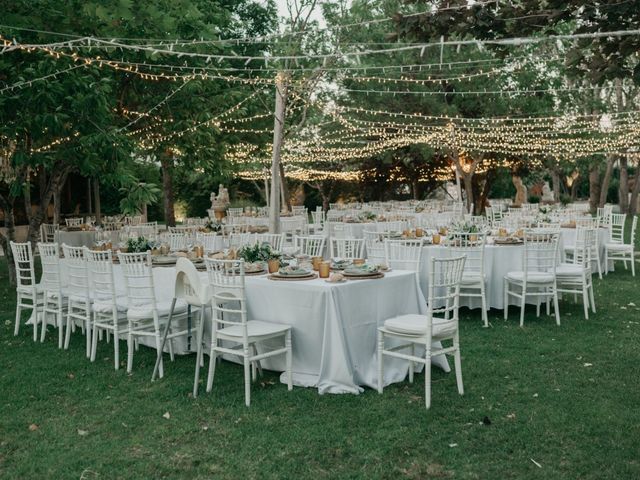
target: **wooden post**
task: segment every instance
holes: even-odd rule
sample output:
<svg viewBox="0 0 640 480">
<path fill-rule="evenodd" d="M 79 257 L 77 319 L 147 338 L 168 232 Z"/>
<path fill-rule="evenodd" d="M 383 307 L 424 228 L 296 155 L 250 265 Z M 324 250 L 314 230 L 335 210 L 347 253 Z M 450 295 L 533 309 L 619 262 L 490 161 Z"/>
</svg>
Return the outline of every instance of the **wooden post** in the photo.
<svg viewBox="0 0 640 480">
<path fill-rule="evenodd" d="M 279 72 L 276 77 L 276 91 L 274 121 L 273 149 L 271 172 L 271 183 L 269 219 L 269 231 L 272 233 L 279 233 L 280 229 L 280 223 L 279 219 L 280 211 L 280 161 L 285 121 L 287 93 L 287 78 L 286 74 Z"/>
</svg>

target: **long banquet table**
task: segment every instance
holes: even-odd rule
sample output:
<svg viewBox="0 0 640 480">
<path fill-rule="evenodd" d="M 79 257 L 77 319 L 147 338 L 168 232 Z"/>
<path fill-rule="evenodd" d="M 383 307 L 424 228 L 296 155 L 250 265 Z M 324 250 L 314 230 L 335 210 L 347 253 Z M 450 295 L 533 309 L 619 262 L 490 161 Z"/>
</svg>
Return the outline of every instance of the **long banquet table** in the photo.
<svg viewBox="0 0 640 480">
<path fill-rule="evenodd" d="M 417 285 L 414 272 L 397 270 L 388 272 L 383 279 L 353 280 L 338 284 L 329 283 L 321 279 L 305 281 L 273 281 L 264 276 L 246 276 L 247 309 L 249 318 L 288 324 L 292 326 L 293 362 L 293 381 L 298 386 L 316 387 L 320 393 L 360 393 L 364 386 L 377 388 L 376 356 L 377 328 L 387 319 L 400 314 L 425 313 L 426 303 Z M 173 297 L 176 271 L 174 267 L 153 267 L 153 273 L 157 299 L 165 301 Z M 408 362 L 396 359 L 385 359 L 385 385 L 404 380 L 408 371 Z M 184 338 L 175 339 L 174 344 L 175 353 L 186 353 L 194 348 L 195 328 L 190 343 Z M 284 372 L 284 358 L 274 357 L 263 361 L 264 368 Z M 124 294 L 124 280 L 120 265 L 113 265 L 117 294 Z M 447 360 L 443 356 L 432 359 L 432 363 L 446 371 L 450 370 Z M 205 323 L 205 346 L 210 339 L 211 321 Z M 142 338 L 141 342 L 154 347 L 153 339 Z M 201 280 L 207 281 L 206 272 L 200 272 Z M 63 260 L 62 276 L 66 275 Z"/>
</svg>

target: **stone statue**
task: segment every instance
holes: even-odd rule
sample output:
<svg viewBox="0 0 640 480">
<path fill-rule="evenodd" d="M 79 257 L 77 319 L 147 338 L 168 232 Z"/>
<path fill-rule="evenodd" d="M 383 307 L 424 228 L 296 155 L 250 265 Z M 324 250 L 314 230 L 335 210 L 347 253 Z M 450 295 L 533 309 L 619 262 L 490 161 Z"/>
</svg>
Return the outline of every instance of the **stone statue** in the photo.
<svg viewBox="0 0 640 480">
<path fill-rule="evenodd" d="M 545 181 L 543 185 L 542 190 L 541 202 L 544 203 L 554 203 L 554 195 L 547 181 Z"/>
<path fill-rule="evenodd" d="M 514 202 L 514 206 L 518 206 L 519 208 L 523 204 L 527 202 L 527 189 L 522 180 L 519 176 L 513 174 L 512 181 L 516 189 L 516 194 Z"/>
<path fill-rule="evenodd" d="M 220 221 L 225 215 L 226 210 L 230 204 L 230 200 L 228 191 L 223 184 L 220 184 L 219 187 L 218 195 L 211 193 L 210 197 L 211 205 L 211 209 L 209 209 L 209 215 L 211 219 L 215 218 Z"/>
</svg>

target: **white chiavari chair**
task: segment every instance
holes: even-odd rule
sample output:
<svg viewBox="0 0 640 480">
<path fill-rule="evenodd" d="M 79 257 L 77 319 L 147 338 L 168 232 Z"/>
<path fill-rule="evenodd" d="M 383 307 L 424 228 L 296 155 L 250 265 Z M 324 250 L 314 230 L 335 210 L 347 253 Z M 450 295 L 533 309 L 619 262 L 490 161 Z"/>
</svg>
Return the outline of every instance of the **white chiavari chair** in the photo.
<svg viewBox="0 0 640 480">
<path fill-rule="evenodd" d="M 54 224 L 49 224 L 43 223 L 40 228 L 40 241 L 44 243 L 54 243 L 56 239 L 56 234 L 58 230 L 58 226 Z"/>
<path fill-rule="evenodd" d="M 84 247 L 73 247 L 63 244 L 64 264 L 66 271 L 67 289 L 66 331 L 64 348 L 68 350 L 72 330 L 75 330 L 76 323 L 79 323 L 85 335 L 86 341 L 86 356 L 90 359 L 91 351 L 91 305 L 90 286 L 87 262 L 84 256 Z"/>
<path fill-rule="evenodd" d="M 425 405 L 428 410 L 431 404 L 431 359 L 435 356 L 445 354 L 453 354 L 458 392 L 462 396 L 464 392 L 461 368 L 461 359 L 459 341 L 459 308 L 460 286 L 464 268 L 465 256 L 454 258 L 438 259 L 432 258 L 430 264 L 427 315 L 411 314 L 403 315 L 386 320 L 383 327 L 378 328 L 378 346 L 377 350 L 378 372 L 378 392 L 382 395 L 384 382 L 384 357 L 389 356 L 409 361 L 409 382 L 413 382 L 414 363 L 424 364 L 425 378 Z M 432 342 L 451 340 L 453 345 L 447 347 L 434 347 Z M 387 347 L 384 342 L 387 337 L 403 343 L 393 347 Z M 415 344 L 425 348 L 425 357 L 415 356 Z M 408 354 L 400 351 L 408 348 L 410 349 Z M 444 305 L 436 309 L 435 305 Z"/>
<path fill-rule="evenodd" d="M 635 276 L 635 239 L 638 217 L 634 216 L 632 222 L 630 236 L 631 234 L 630 243 L 624 243 L 624 233 L 626 218 L 626 214 L 611 214 L 610 227 L 610 240 L 605 245 L 605 267 L 607 274 L 609 269 L 609 261 L 614 265 L 616 261 L 622 261 L 626 271 L 627 267 L 627 260 L 631 265 L 632 276 Z"/>
<path fill-rule="evenodd" d="M 59 254 L 59 247 L 57 243 L 44 243 L 40 242 L 37 244 L 41 259 L 42 269 L 42 276 L 41 280 L 43 291 L 43 317 L 41 335 L 41 342 L 44 342 L 49 321 L 47 316 L 52 315 L 54 318 L 54 324 L 58 329 L 58 347 L 63 349 L 63 326 L 66 303 L 65 289 L 63 285 Z"/>
<path fill-rule="evenodd" d="M 553 300 L 556 323 L 560 326 L 560 318 L 556 277 L 557 254 L 559 234 L 554 232 L 535 232 L 527 229 L 524 233 L 524 244 L 522 260 L 522 269 L 508 272 L 504 279 L 504 319 L 507 320 L 510 296 L 519 299 L 521 308 L 520 319 L 520 326 L 524 326 L 524 314 L 527 296 L 537 298 L 537 315 L 539 316 L 541 299 L 546 302 L 548 316 L 550 312 L 549 300 Z"/>
<path fill-rule="evenodd" d="M 187 243 L 188 237 L 183 233 L 166 233 L 165 239 L 171 251 L 173 252 L 187 250 Z"/>
<path fill-rule="evenodd" d="M 280 252 L 283 246 L 283 234 L 276 234 L 264 233 L 262 234 L 255 234 L 254 238 L 256 243 L 263 244 L 268 244 L 271 246 L 272 250 Z"/>
<path fill-rule="evenodd" d="M 484 259 L 486 239 L 486 233 L 452 233 L 451 238 L 447 240 L 446 248 L 450 257 L 456 257 L 465 256 L 466 258 L 463 275 L 461 281 L 461 291 L 460 295 L 464 297 L 476 297 L 481 299 L 482 309 L 482 320 L 485 327 L 489 327 L 488 322 L 486 294 L 485 284 L 487 279 L 484 268 Z"/>
<path fill-rule="evenodd" d="M 326 236 L 321 235 L 298 236 L 297 234 L 294 238 L 294 251 L 300 254 L 313 257 L 318 256 L 323 256 L 324 246 L 325 246 Z"/>
<path fill-rule="evenodd" d="M 89 284 L 93 302 L 91 307 L 92 313 L 91 354 L 90 358 L 91 362 L 95 361 L 97 349 L 97 342 L 101 332 L 107 332 L 107 338 L 113 333 L 114 363 L 115 370 L 119 369 L 119 339 L 128 333 L 128 324 L 126 315 L 127 307 L 127 301 L 126 296 L 117 294 L 113 270 L 113 255 L 111 250 L 97 251 L 90 250 L 85 247 L 84 254 L 87 261 L 89 273 Z"/>
<path fill-rule="evenodd" d="M 213 324 L 210 351 L 210 359 L 207 383 L 207 393 L 212 390 L 217 357 L 225 354 L 237 356 L 243 360 L 244 369 L 245 405 L 250 407 L 250 393 L 251 377 L 256 378 L 256 366 L 263 359 L 277 355 L 285 354 L 288 390 L 292 390 L 292 361 L 291 326 L 287 325 L 257 320 L 248 320 L 246 304 L 244 262 L 240 261 L 217 260 L 205 258 L 209 282 L 213 287 Z M 268 340 L 282 338 L 284 342 L 284 347 L 258 353 L 257 345 Z"/>
<path fill-rule="evenodd" d="M 220 250 L 222 247 L 221 236 L 214 232 L 198 232 L 196 236 L 196 243 L 197 243 L 203 246 L 204 250 L 207 254 Z"/>
<path fill-rule="evenodd" d="M 372 263 L 381 263 L 385 261 L 385 252 L 384 243 L 379 232 L 373 231 L 364 230 L 363 232 L 366 251 L 367 260 Z"/>
<path fill-rule="evenodd" d="M 556 267 L 557 285 L 557 289 L 559 293 L 582 294 L 585 319 L 589 319 L 589 305 L 595 314 L 595 303 L 593 291 L 591 264 L 591 247 L 595 242 L 595 238 L 598 230 L 591 228 L 576 227 L 576 242 L 570 262 L 561 263 Z"/>
<path fill-rule="evenodd" d="M 78 227 L 84 224 L 84 220 L 81 216 L 76 218 L 66 218 L 65 221 L 67 227 Z"/>
<path fill-rule="evenodd" d="M 16 277 L 16 313 L 14 331 L 14 336 L 18 336 L 21 319 L 21 314 L 23 309 L 31 310 L 33 322 L 33 340 L 36 341 L 38 337 L 38 325 L 43 315 L 44 302 L 43 297 L 43 288 L 42 284 L 38 284 L 35 276 L 34 259 L 33 253 L 30 242 L 22 243 L 17 243 L 10 240 L 10 247 L 13 258 Z"/>
<path fill-rule="evenodd" d="M 166 322 L 170 311 L 172 302 L 164 299 L 158 299 L 156 292 L 152 268 L 150 251 L 142 253 L 117 253 L 123 271 L 127 298 L 127 316 L 128 324 L 127 343 L 128 347 L 127 374 L 132 371 L 133 363 L 134 343 L 136 339 L 143 337 L 150 337 L 155 339 L 157 354 L 161 356 L 162 352 L 160 348 L 161 340 L 161 325 Z M 174 361 L 173 344 L 173 338 L 188 334 L 187 331 L 174 332 L 170 331 L 168 335 L 170 359 Z M 180 315 L 186 313 L 187 305 L 183 302 L 177 302 L 174 309 L 174 315 Z M 162 379 L 164 372 L 162 358 L 159 367 L 159 374 Z"/>
<path fill-rule="evenodd" d="M 364 258 L 364 239 L 348 238 L 332 238 L 330 242 L 330 254 L 331 258 L 350 259 L 360 259 Z"/>
</svg>

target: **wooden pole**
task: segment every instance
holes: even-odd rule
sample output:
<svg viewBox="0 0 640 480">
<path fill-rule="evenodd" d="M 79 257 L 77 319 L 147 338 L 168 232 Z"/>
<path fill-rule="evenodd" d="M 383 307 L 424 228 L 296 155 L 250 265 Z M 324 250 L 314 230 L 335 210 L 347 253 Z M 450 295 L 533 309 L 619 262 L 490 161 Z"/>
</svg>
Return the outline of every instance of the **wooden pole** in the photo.
<svg viewBox="0 0 640 480">
<path fill-rule="evenodd" d="M 274 122 L 273 148 L 271 172 L 271 183 L 269 219 L 269 231 L 272 233 L 279 233 L 280 229 L 280 223 L 279 219 L 280 209 L 280 161 L 285 121 L 287 89 L 286 74 L 279 72 L 276 77 L 276 92 Z"/>
</svg>

